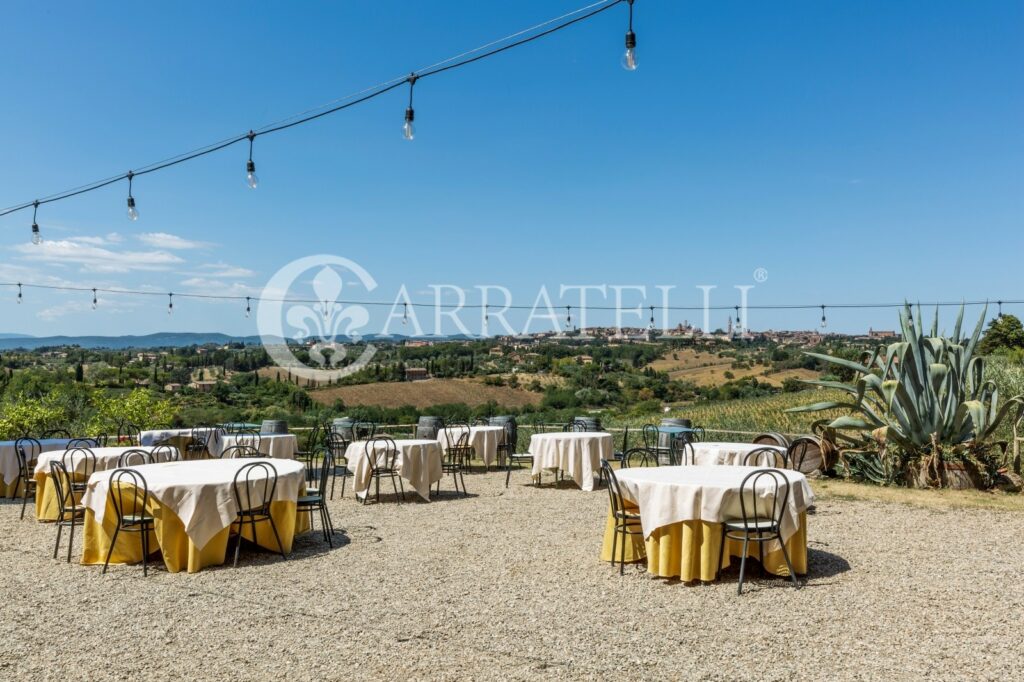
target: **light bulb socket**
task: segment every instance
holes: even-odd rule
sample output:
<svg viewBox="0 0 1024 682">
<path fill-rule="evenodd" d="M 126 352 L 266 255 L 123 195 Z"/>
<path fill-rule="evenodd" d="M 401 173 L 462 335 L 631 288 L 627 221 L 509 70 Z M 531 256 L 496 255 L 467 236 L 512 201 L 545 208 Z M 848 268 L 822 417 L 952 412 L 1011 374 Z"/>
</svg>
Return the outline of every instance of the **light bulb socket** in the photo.
<svg viewBox="0 0 1024 682">
<path fill-rule="evenodd" d="M 254 173 L 256 169 L 254 161 L 250 160 L 249 160 L 246 167 L 248 173 Z"/>
<path fill-rule="evenodd" d="M 134 209 L 136 205 L 133 197 L 129 196 L 127 199 L 127 205 L 129 209 Z"/>
<path fill-rule="evenodd" d="M 38 224 L 34 222 L 31 227 L 31 232 L 32 230 L 33 235 L 37 235 L 40 233 L 40 229 Z"/>
<path fill-rule="evenodd" d="M 410 106 L 411 107 L 407 107 L 405 114 L 405 121 L 410 123 L 414 121 L 415 117 L 414 109 Z"/>
<path fill-rule="evenodd" d="M 625 45 L 627 49 L 632 49 L 636 48 L 637 43 L 636 38 L 636 34 L 631 30 L 626 33 L 625 40 Z"/>
</svg>

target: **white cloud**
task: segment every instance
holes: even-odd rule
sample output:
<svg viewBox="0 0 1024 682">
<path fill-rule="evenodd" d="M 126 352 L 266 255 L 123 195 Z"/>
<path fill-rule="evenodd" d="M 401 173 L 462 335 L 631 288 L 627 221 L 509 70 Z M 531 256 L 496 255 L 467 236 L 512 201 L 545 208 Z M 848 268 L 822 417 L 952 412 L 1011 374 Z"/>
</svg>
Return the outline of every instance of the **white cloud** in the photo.
<svg viewBox="0 0 1024 682">
<path fill-rule="evenodd" d="M 230 278 L 246 278 L 256 275 L 254 271 L 244 267 L 232 265 L 221 261 L 216 263 L 207 263 L 199 266 L 200 270 L 199 276 L 207 277 Z"/>
<path fill-rule="evenodd" d="M 59 266 L 68 265 L 80 265 L 82 272 L 102 272 L 111 273 L 135 271 L 154 271 L 167 270 L 185 261 L 179 257 L 166 251 L 116 251 L 84 242 L 78 239 L 44 241 L 40 245 L 24 244 L 14 246 L 13 250 L 20 254 L 26 260 L 51 264 Z"/>
<path fill-rule="evenodd" d="M 41 310 L 36 313 L 37 318 L 47 321 L 52 321 L 68 315 L 84 312 L 93 312 L 91 300 L 68 300 Z M 106 300 L 101 297 L 98 303 L 97 312 L 101 309 L 104 314 L 119 314 L 133 312 L 139 307 L 139 303 L 121 300 L 113 301 Z"/>
<path fill-rule="evenodd" d="M 219 279 L 200 277 L 192 277 L 182 281 L 180 285 L 197 293 L 226 296 L 250 296 L 254 298 L 258 297 L 261 291 L 258 287 L 254 287 L 238 282 L 229 283 Z"/>
<path fill-rule="evenodd" d="M 212 245 L 206 242 L 189 240 L 169 233 L 162 232 L 140 233 L 137 237 L 140 241 L 147 245 L 155 248 L 177 250 L 202 249 Z"/>
</svg>

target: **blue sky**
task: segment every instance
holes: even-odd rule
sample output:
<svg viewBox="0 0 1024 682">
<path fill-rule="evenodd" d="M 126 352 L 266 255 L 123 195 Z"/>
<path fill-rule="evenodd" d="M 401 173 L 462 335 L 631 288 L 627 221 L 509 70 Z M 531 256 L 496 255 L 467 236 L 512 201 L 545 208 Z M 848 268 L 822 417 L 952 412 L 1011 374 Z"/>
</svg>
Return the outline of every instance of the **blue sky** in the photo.
<svg viewBox="0 0 1024 682">
<path fill-rule="evenodd" d="M 738 303 L 737 285 L 757 284 L 749 295 L 754 304 L 1019 298 L 1024 197 L 1024 5 L 1015 0 L 976 2 L 690 2 L 636 0 L 640 69 L 630 74 L 618 66 L 626 24 L 625 5 L 547 39 L 416 85 L 416 140 L 401 139 L 405 89 L 312 124 L 255 141 L 259 189 L 244 187 L 246 149 L 241 145 L 135 182 L 140 221 L 125 218 L 125 184 L 40 208 L 44 247 L 29 247 L 31 212 L 0 218 L 0 280 L 257 295 L 273 273 L 292 260 L 321 252 L 341 256 L 363 265 L 379 285 L 369 294 L 346 281 L 346 296 L 392 301 L 403 283 L 414 300 L 432 301 L 431 284 L 503 285 L 528 306 L 544 284 L 557 307 L 579 303 L 576 293 L 559 298 L 559 285 L 647 285 L 651 304 L 662 300 L 654 285 L 674 285 L 672 304 L 698 305 L 701 284 L 714 284 L 713 304 Z M 274 121 L 587 4 L 584 0 L 435 3 L 379 0 L 372 3 L 136 3 L 6 2 L 0 24 L 0 150 L 0 205 L 8 206 L 114 174 Z M 174 316 L 166 316 L 166 300 L 105 296 L 93 312 L 90 297 L 28 290 L 20 307 L 10 289 L 0 291 L 0 331 L 36 334 L 110 334 L 186 331 L 256 332 L 242 305 L 176 299 Z M 830 329 L 852 331 L 896 325 L 893 311 L 830 311 Z M 753 328 L 810 328 L 821 311 L 751 311 Z M 382 326 L 387 309 L 372 309 L 369 331 Z M 695 313 L 671 313 L 669 323 L 699 319 Z M 466 313 L 466 326 L 479 330 L 479 313 Z M 769 273 L 763 284 L 752 280 L 757 267 Z M 610 316 L 594 312 L 591 323 L 611 323 Z M 712 315 L 712 326 L 724 325 L 726 311 Z"/>
</svg>

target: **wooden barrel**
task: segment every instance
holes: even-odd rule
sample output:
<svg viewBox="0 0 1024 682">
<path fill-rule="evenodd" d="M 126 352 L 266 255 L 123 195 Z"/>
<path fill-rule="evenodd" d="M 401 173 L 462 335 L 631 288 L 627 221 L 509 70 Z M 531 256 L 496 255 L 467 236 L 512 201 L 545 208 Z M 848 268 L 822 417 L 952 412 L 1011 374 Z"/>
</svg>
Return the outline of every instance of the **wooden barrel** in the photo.
<svg viewBox="0 0 1024 682">
<path fill-rule="evenodd" d="M 443 425 L 443 418 L 436 416 L 420 416 L 416 428 L 416 439 L 428 439 L 432 440 L 437 438 L 439 432 Z"/>
<path fill-rule="evenodd" d="M 790 467 L 806 474 L 818 471 L 823 469 L 823 461 L 821 440 L 816 436 L 808 434 L 799 437 L 793 440 L 788 447 L 791 460 Z"/>
<path fill-rule="evenodd" d="M 601 423 L 599 418 L 583 416 L 578 416 L 573 419 L 573 422 L 583 423 L 587 432 L 598 432 L 602 430 Z"/>
<path fill-rule="evenodd" d="M 684 418 L 663 418 L 658 426 L 663 427 L 671 427 L 692 428 L 692 420 Z M 671 440 L 678 435 L 668 432 L 659 433 L 658 442 L 658 447 L 663 450 L 667 450 L 671 445 Z M 688 443 L 693 441 L 691 432 L 683 432 L 677 436 Z M 667 464 L 667 455 L 665 455 Z"/>
<path fill-rule="evenodd" d="M 336 433 L 340 435 L 346 440 L 350 441 L 354 440 L 353 427 L 357 420 L 350 417 L 343 417 L 339 418 L 335 418 L 332 422 L 332 430 Z"/>
<path fill-rule="evenodd" d="M 288 425 L 286 421 L 282 420 L 263 420 L 260 429 L 260 434 L 288 434 Z"/>
<path fill-rule="evenodd" d="M 766 432 L 755 436 L 751 443 L 758 444 L 776 445 L 781 447 L 788 448 L 790 444 L 789 440 L 785 435 L 775 432 Z"/>
</svg>

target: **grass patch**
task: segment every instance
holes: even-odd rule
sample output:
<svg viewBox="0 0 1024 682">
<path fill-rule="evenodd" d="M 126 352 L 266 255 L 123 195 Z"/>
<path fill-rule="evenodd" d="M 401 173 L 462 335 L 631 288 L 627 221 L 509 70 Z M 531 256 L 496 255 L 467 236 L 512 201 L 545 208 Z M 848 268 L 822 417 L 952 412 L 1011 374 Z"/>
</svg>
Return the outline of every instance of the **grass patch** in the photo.
<svg viewBox="0 0 1024 682">
<path fill-rule="evenodd" d="M 895 487 L 885 487 L 831 479 L 819 479 L 810 481 L 816 497 L 820 500 L 852 500 L 902 504 L 915 507 L 940 510 L 983 509 L 1005 511 L 1024 512 L 1024 495 L 1004 493 L 1000 491 L 956 490 L 924 490 Z"/>
</svg>

